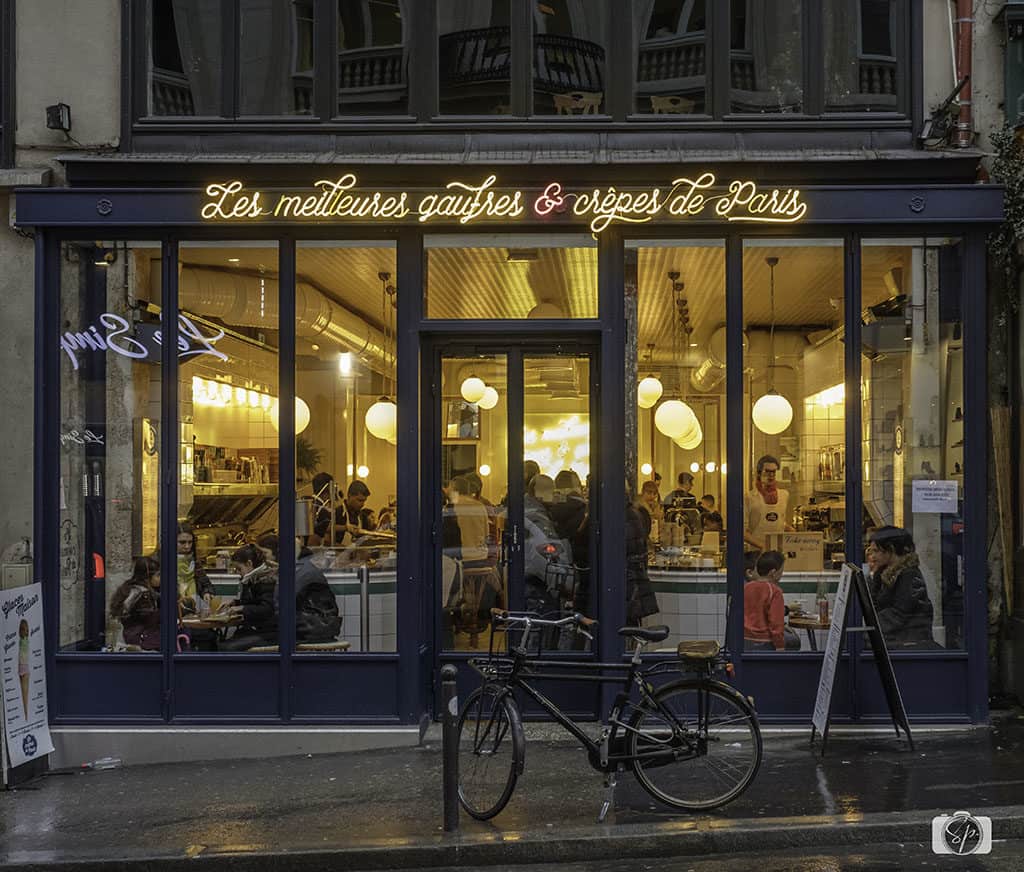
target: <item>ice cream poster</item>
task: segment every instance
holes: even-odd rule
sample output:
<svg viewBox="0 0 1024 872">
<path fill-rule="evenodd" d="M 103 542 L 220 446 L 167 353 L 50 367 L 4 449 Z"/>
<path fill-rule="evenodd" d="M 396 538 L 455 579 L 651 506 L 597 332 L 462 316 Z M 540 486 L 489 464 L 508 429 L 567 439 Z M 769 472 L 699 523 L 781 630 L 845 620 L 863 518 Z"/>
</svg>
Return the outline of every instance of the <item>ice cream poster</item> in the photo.
<svg viewBox="0 0 1024 872">
<path fill-rule="evenodd" d="M 34 584 L 0 592 L 0 627 L 2 631 L 2 656 L 0 670 L 2 676 L 4 729 L 10 763 L 17 766 L 53 751 L 48 722 L 41 584 Z"/>
</svg>

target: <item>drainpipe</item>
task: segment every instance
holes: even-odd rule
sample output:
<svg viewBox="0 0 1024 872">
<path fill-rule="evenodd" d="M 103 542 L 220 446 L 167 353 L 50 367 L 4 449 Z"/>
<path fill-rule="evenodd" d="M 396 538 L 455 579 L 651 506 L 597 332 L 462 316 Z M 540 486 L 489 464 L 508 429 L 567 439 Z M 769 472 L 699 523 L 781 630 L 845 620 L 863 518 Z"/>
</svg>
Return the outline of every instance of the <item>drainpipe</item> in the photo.
<svg viewBox="0 0 1024 872">
<path fill-rule="evenodd" d="M 972 139 L 972 86 L 971 82 L 972 64 L 973 15 L 972 0 L 956 0 L 956 17 L 957 37 L 956 52 L 957 64 L 956 77 L 959 82 L 967 76 L 967 81 L 960 94 L 959 111 L 956 134 L 956 147 L 961 148 L 970 147 Z"/>
</svg>

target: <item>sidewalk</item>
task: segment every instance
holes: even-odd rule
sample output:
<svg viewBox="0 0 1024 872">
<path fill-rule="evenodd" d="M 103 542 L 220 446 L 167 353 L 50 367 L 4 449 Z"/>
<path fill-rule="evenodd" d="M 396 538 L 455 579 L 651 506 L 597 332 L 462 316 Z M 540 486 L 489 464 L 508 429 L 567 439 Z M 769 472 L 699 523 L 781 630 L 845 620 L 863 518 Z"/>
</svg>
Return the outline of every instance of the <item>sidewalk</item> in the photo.
<svg viewBox="0 0 1024 872">
<path fill-rule="evenodd" d="M 617 791 L 614 817 L 602 826 L 594 823 L 603 794 L 601 776 L 590 769 L 576 743 L 547 740 L 548 726 L 528 731 L 526 767 L 509 807 L 491 823 L 479 823 L 463 814 L 460 834 L 441 833 L 441 761 L 439 740 L 414 748 L 326 756 L 140 766 L 78 774 L 52 775 L 17 791 L 0 794 L 0 862 L 5 868 L 86 870 L 257 869 L 301 870 L 410 868 L 623 857 L 676 856 L 775 848 L 929 840 L 932 815 L 962 809 L 994 816 L 996 838 L 1024 838 L 1024 715 L 1017 711 L 995 721 L 992 728 L 917 734 L 914 753 L 890 732 L 832 736 L 824 760 L 808 749 L 808 731 L 767 735 L 764 762 L 755 783 L 742 797 L 715 815 L 680 815 L 661 808 L 626 775 Z"/>
</svg>

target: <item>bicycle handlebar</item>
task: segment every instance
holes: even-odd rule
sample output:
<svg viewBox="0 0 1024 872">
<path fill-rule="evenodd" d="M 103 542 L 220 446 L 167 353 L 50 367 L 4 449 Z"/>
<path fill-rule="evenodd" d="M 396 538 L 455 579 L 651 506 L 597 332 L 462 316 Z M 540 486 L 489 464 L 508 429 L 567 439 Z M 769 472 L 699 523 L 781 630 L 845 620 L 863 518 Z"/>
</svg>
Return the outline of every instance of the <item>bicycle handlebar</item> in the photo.
<svg viewBox="0 0 1024 872">
<path fill-rule="evenodd" d="M 544 619 L 529 613 L 517 613 L 498 608 L 491 608 L 492 618 L 509 623 L 527 623 L 538 626 L 559 627 L 575 624 L 581 627 L 594 628 L 598 626 L 598 622 L 594 619 L 585 616 L 577 612 L 560 619 Z"/>
</svg>

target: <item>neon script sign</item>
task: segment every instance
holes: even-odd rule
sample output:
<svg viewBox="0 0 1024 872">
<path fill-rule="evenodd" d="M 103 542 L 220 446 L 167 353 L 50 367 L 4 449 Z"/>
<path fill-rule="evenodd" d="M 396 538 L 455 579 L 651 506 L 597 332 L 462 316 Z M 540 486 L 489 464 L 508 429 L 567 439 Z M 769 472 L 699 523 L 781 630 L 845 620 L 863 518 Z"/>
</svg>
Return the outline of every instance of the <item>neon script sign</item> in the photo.
<svg viewBox="0 0 1024 872">
<path fill-rule="evenodd" d="M 132 335 L 132 323 L 123 317 L 109 312 L 99 316 L 97 323 L 77 332 L 66 331 L 60 338 L 60 347 L 68 355 L 73 369 L 77 371 L 79 367 L 78 351 L 109 351 L 128 358 L 143 360 L 158 356 L 148 345 Z M 210 355 L 221 361 L 227 361 L 229 356 L 213 347 L 225 334 L 223 330 L 209 335 L 203 334 L 194 322 L 185 315 L 179 315 L 178 344 L 178 358 L 185 359 L 200 355 Z M 162 346 L 162 331 L 158 329 L 151 335 L 156 346 Z"/>
<path fill-rule="evenodd" d="M 625 190 L 610 186 L 588 190 L 567 190 L 560 181 L 551 182 L 538 194 L 522 189 L 498 189 L 496 176 L 490 175 L 477 185 L 451 180 L 440 191 L 366 190 L 357 188 L 357 178 L 352 172 L 333 180 L 316 180 L 313 193 L 249 190 L 238 180 L 208 184 L 200 216 L 209 221 L 252 221 L 262 219 L 388 221 L 415 220 L 420 223 L 451 221 L 464 225 L 490 220 L 523 218 L 529 211 L 533 218 L 575 217 L 587 220 L 592 233 L 600 233 L 615 223 L 641 224 L 660 219 L 674 220 L 711 216 L 729 222 L 768 223 L 794 223 L 805 217 L 808 208 L 799 189 L 762 188 L 750 180 L 734 180 L 720 186 L 714 173 L 706 172 L 695 178 L 680 177 L 663 187 Z"/>
</svg>

